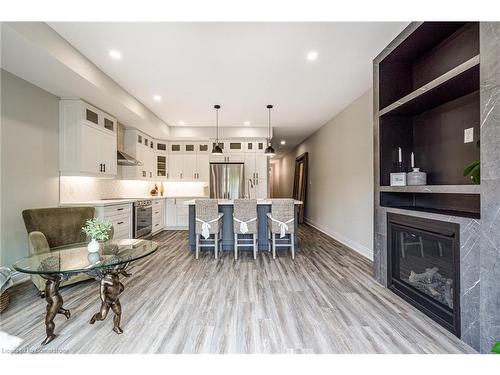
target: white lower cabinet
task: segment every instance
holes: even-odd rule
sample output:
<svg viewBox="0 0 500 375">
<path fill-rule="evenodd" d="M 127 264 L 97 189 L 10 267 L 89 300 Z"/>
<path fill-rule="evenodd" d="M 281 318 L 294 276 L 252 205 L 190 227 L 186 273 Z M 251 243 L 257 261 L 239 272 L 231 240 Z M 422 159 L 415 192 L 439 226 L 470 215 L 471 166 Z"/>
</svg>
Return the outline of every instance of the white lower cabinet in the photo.
<svg viewBox="0 0 500 375">
<path fill-rule="evenodd" d="M 170 198 L 166 200 L 165 210 L 166 224 L 167 229 L 187 229 L 189 224 L 189 206 L 184 203 L 192 198 Z"/>
<path fill-rule="evenodd" d="M 156 199 L 152 201 L 152 234 L 155 234 L 159 232 L 164 229 L 165 225 L 165 210 L 164 203 L 165 199 Z"/>
<path fill-rule="evenodd" d="M 128 203 L 124 204 L 112 205 L 100 207 L 96 207 L 96 216 L 103 220 L 107 220 L 111 222 L 113 226 L 114 231 L 113 240 L 125 239 L 129 239 L 133 237 L 132 224 L 132 203 Z"/>
</svg>

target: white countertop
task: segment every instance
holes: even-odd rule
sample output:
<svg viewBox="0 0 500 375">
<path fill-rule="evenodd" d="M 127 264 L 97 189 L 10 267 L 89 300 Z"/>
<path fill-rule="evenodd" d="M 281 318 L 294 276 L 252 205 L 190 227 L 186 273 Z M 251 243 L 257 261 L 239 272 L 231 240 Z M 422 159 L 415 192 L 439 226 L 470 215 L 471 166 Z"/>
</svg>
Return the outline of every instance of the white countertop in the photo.
<svg viewBox="0 0 500 375">
<path fill-rule="evenodd" d="M 132 198 L 105 199 L 97 200 L 86 201 L 72 202 L 60 202 L 59 206 L 95 206 L 93 207 L 107 206 L 121 204 L 131 204 L 135 202 L 140 200 L 144 200 L 169 199 L 197 199 L 208 198 L 204 196 L 197 197 L 189 196 L 166 196 L 151 196 Z"/>
<path fill-rule="evenodd" d="M 269 199 L 257 199 L 257 205 L 271 205 L 273 200 Z M 232 205 L 234 204 L 234 200 L 223 199 L 219 199 L 218 202 L 219 205 Z M 195 203 L 195 199 L 184 202 L 184 204 L 189 205 L 194 205 Z M 300 205 L 304 203 L 301 201 L 296 200 L 294 202 L 296 205 Z"/>
</svg>

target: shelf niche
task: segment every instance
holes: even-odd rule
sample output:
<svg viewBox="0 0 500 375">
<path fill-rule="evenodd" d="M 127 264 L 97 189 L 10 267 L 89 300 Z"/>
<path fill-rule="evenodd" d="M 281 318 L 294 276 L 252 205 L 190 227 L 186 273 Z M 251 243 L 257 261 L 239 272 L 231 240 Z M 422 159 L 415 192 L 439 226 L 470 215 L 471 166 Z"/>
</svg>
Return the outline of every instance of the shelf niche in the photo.
<svg viewBox="0 0 500 375">
<path fill-rule="evenodd" d="M 442 193 L 425 193 L 391 192 L 380 192 L 380 205 L 384 207 L 396 208 L 408 210 L 422 211 L 439 214 L 480 219 L 480 194 L 464 194 Z"/>
<path fill-rule="evenodd" d="M 379 85 L 380 89 L 379 102 L 379 108 L 383 109 L 400 99 L 479 54 L 479 22 L 425 22 L 389 54 L 379 65 Z"/>
<path fill-rule="evenodd" d="M 467 95 L 438 106 L 432 109 L 416 115 L 388 115 L 380 118 L 380 185 L 385 186 L 390 185 L 390 173 L 394 171 L 394 167 L 397 160 L 397 150 L 400 146 L 403 151 L 403 162 L 406 170 L 411 171 L 409 160 L 412 151 L 415 156 L 415 165 L 427 174 L 427 185 L 467 185 L 472 183 L 469 177 L 463 176 L 464 168 L 471 163 L 480 158 L 480 150 L 477 143 L 480 132 L 479 91 L 475 91 Z M 473 128 L 474 142 L 464 143 L 464 130 L 468 128 Z"/>
</svg>

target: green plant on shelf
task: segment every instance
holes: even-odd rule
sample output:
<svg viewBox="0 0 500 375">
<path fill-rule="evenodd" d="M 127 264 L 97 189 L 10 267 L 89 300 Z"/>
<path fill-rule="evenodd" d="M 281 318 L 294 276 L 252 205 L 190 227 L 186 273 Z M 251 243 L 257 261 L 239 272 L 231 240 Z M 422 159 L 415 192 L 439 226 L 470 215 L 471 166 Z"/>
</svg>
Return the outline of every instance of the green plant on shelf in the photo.
<svg viewBox="0 0 500 375">
<path fill-rule="evenodd" d="M 480 184 L 480 162 L 481 161 L 477 160 L 465 167 L 463 174 L 465 177 L 469 176 L 473 183 L 476 184 Z M 479 139 L 476 143 L 476 147 L 480 148 L 480 142 Z"/>
<path fill-rule="evenodd" d="M 469 176 L 473 183 L 476 184 L 480 184 L 480 162 L 481 161 L 477 160 L 468 165 L 464 170 L 463 175 L 465 176 Z"/>
<path fill-rule="evenodd" d="M 497 341 L 493 346 L 491 350 L 492 353 L 500 354 L 500 341 Z"/>
<path fill-rule="evenodd" d="M 112 227 L 112 223 L 109 221 L 105 221 L 98 218 L 94 218 L 86 221 L 85 227 L 82 227 L 82 231 L 89 237 L 98 241 L 106 241 L 110 238 L 110 234 Z"/>
</svg>

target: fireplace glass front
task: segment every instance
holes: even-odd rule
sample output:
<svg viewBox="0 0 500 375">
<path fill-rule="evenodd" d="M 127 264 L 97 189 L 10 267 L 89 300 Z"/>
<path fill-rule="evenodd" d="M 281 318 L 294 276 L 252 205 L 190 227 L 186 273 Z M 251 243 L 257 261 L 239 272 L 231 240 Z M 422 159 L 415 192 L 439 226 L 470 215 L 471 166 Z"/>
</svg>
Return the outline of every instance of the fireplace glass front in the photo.
<svg viewBox="0 0 500 375">
<path fill-rule="evenodd" d="M 388 241 L 389 287 L 411 303 L 456 334 L 459 330 L 457 312 L 459 308 L 458 297 L 459 282 L 458 263 L 459 228 L 458 224 L 389 213 L 388 218 Z"/>
</svg>

